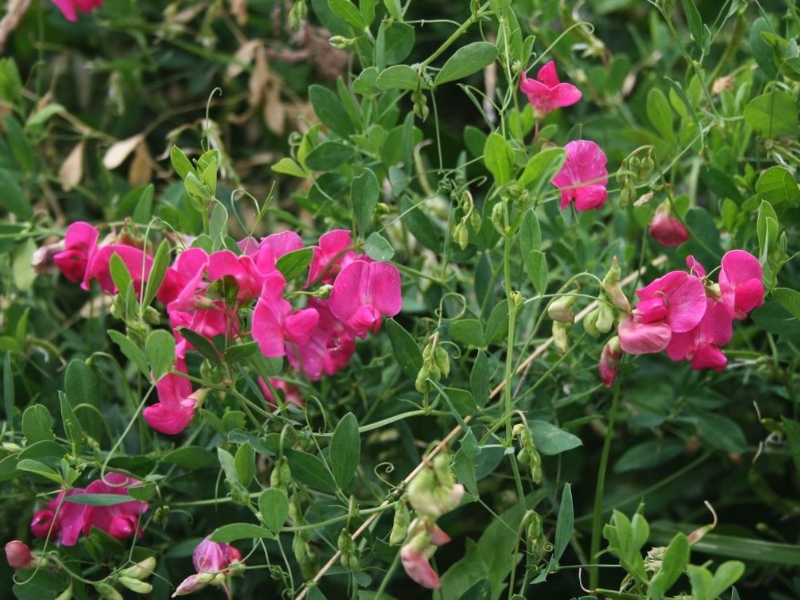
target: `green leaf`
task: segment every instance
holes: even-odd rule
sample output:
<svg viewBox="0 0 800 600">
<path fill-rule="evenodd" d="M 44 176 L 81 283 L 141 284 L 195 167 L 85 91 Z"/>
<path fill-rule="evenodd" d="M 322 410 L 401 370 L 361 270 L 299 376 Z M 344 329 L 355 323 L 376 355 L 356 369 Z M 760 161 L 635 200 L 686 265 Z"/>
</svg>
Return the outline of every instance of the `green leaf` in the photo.
<svg viewBox="0 0 800 600">
<path fill-rule="evenodd" d="M 354 92 L 361 95 L 373 95 L 378 94 L 381 90 L 377 83 L 378 75 L 378 69 L 375 67 L 368 67 L 361 72 L 357 78 L 353 82 L 352 87 Z"/>
<path fill-rule="evenodd" d="M 492 132 L 487 138 L 483 153 L 483 159 L 486 166 L 494 178 L 495 184 L 499 187 L 509 182 L 512 178 L 513 170 L 514 153 L 509 142 L 498 133 Z"/>
<path fill-rule="evenodd" d="M 559 171 L 563 165 L 566 159 L 566 151 L 562 148 L 549 148 L 539 152 L 531 157 L 528 161 L 523 172 L 518 181 L 520 185 L 537 193 L 547 184 L 548 184 Z"/>
<path fill-rule="evenodd" d="M 491 387 L 490 375 L 487 356 L 485 352 L 481 350 L 477 354 L 470 376 L 470 388 L 477 405 L 481 407 L 485 406 L 488 401 Z"/>
<path fill-rule="evenodd" d="M 490 344 L 496 342 L 504 341 L 507 335 L 508 329 L 509 306 L 507 300 L 502 300 L 495 305 L 490 314 L 485 326 L 484 336 L 486 344 Z"/>
<path fill-rule="evenodd" d="M 798 124 L 798 110 L 797 105 L 791 95 L 781 90 L 774 90 L 756 97 L 750 101 L 744 109 L 744 116 L 746 123 L 752 127 L 762 138 L 775 139 L 783 137 L 796 137 L 800 131 Z"/>
<path fill-rule="evenodd" d="M 573 499 L 571 492 L 571 485 L 567 482 L 564 486 L 556 524 L 553 559 L 559 561 L 567 547 L 573 535 L 574 521 Z"/>
<path fill-rule="evenodd" d="M 773 49 L 771 45 L 761 37 L 761 32 L 771 32 L 772 28 L 768 22 L 764 17 L 759 17 L 753 23 L 750 29 L 749 39 L 751 51 L 758 65 L 763 71 L 766 78 L 772 80 L 777 78 L 778 74 L 778 69 L 775 62 Z"/>
<path fill-rule="evenodd" d="M 356 221 L 357 231 L 363 238 L 372 226 L 372 220 L 373 214 L 378 203 L 380 191 L 377 178 L 373 171 L 369 169 L 365 169 L 363 173 L 353 179 L 351 190 L 351 200 Z"/>
<path fill-rule="evenodd" d="M 22 430 L 27 444 L 30 445 L 40 441 L 50 440 L 54 440 L 55 436 L 52 430 L 52 421 L 50 413 L 45 406 L 39 404 L 28 407 L 24 412 L 22 418 Z"/>
<path fill-rule="evenodd" d="M 210 536 L 211 541 L 219 543 L 228 543 L 244 539 L 265 538 L 274 538 L 274 534 L 270 530 L 253 524 L 245 523 L 231 523 L 218 528 Z"/>
<path fill-rule="evenodd" d="M 229 452 L 221 447 L 217 447 L 217 458 L 228 482 L 232 485 L 244 483 L 239 480 L 239 475 L 237 470 L 234 456 Z"/>
<path fill-rule="evenodd" d="M 532 252 L 540 250 L 541 244 L 541 231 L 538 219 L 533 208 L 531 208 L 524 213 L 519 229 L 519 235 L 521 251 L 524 257 Z"/>
<path fill-rule="evenodd" d="M 385 262 L 390 260 L 394 255 L 394 250 L 389 241 L 386 240 L 383 236 L 376 232 L 372 232 L 367 239 L 364 250 L 367 255 L 372 259 L 379 262 Z"/>
<path fill-rule="evenodd" d="M 320 85 L 312 85 L 309 89 L 309 97 L 315 112 L 321 123 L 342 137 L 346 137 L 355 133 L 355 128 L 348 113 L 336 93 L 329 89 Z M 353 9 L 360 19 L 360 14 L 354 6 L 346 0 L 338 0 Z M 311 168 L 316 168 L 312 166 L 307 162 Z"/>
<path fill-rule="evenodd" d="M 415 31 L 413 27 L 405 23 L 396 21 L 385 27 L 384 38 L 384 65 L 391 65 L 402 62 L 410 53 L 414 46 L 415 40 Z M 379 37 L 384 27 L 383 22 L 379 31 Z"/>
<path fill-rule="evenodd" d="M 654 439 L 632 446 L 618 459 L 613 468 L 613 472 L 620 473 L 651 468 L 662 464 L 681 454 L 685 449 L 685 444 L 678 440 L 670 439 Z"/>
<path fill-rule="evenodd" d="M 108 330 L 108 335 L 119 348 L 123 355 L 136 365 L 142 375 L 148 378 L 150 374 L 146 358 L 141 349 L 122 333 L 115 330 Z"/>
<path fill-rule="evenodd" d="M 239 482 L 246 488 L 248 487 L 255 477 L 256 473 L 255 456 L 255 450 L 248 444 L 242 444 L 238 448 L 234 458 L 234 462 Z"/>
<path fill-rule="evenodd" d="M 706 414 L 694 418 L 699 433 L 708 445 L 723 451 L 738 453 L 744 452 L 747 448 L 747 443 L 744 435 L 738 424 L 729 418 L 714 414 Z"/>
<path fill-rule="evenodd" d="M 394 359 L 406 375 L 414 381 L 423 365 L 422 354 L 417 344 L 412 336 L 400 325 L 392 318 L 386 320 L 385 325 L 386 332 L 389 338 L 393 351 Z"/>
<path fill-rule="evenodd" d="M 138 199 L 136 202 L 136 206 L 131 219 L 136 223 L 145 224 L 149 223 L 152 216 L 152 208 L 154 196 L 154 188 L 153 184 L 148 184 L 143 187 Z"/>
<path fill-rule="evenodd" d="M 89 494 L 78 494 L 65 497 L 63 501 L 81 505 L 109 507 L 133 501 L 136 500 L 127 494 L 111 494 L 91 493 Z"/>
<path fill-rule="evenodd" d="M 481 322 L 476 319 L 460 319 L 450 323 L 448 329 L 448 333 L 455 341 L 468 346 L 482 348 L 486 346 L 486 342 L 484 336 L 483 326 Z"/>
<path fill-rule="evenodd" d="M 744 573 L 745 567 L 743 562 L 736 560 L 733 560 L 722 563 L 714 574 L 709 590 L 710 598 L 716 598 L 738 581 Z"/>
<path fill-rule="evenodd" d="M 49 480 L 54 482 L 60 486 L 64 483 L 61 476 L 54 470 L 41 462 L 31 459 L 22 459 L 17 462 L 16 469 L 22 471 L 33 473 L 41 476 Z"/>
<path fill-rule="evenodd" d="M 271 167 L 272 171 L 277 173 L 284 174 L 300 178 L 306 178 L 307 174 L 299 164 L 293 159 L 288 157 L 284 157 Z"/>
<path fill-rule="evenodd" d="M 3 192 L 0 196 L 0 205 L 23 220 L 30 220 L 33 216 L 33 210 L 31 205 L 17 182 L 7 171 L 0 169 L 0 188 Z"/>
<path fill-rule="evenodd" d="M 387 68 L 379 74 L 376 81 L 376 85 L 383 91 L 398 90 L 402 90 L 413 91 L 419 89 L 428 89 L 419 76 L 418 71 L 406 65 L 395 65 Z"/>
<path fill-rule="evenodd" d="M 276 267 L 281 273 L 287 281 L 293 280 L 306 271 L 313 257 L 313 250 L 310 248 L 302 248 L 287 253 L 280 257 L 276 263 Z"/>
<path fill-rule="evenodd" d="M 190 173 L 196 174 L 195 170 L 185 153 L 177 146 L 173 145 L 170 150 L 170 161 L 175 171 L 181 179 L 186 179 L 187 175 Z"/>
<path fill-rule="evenodd" d="M 523 255 L 523 259 L 527 273 L 536 291 L 540 294 L 544 294 L 547 286 L 548 272 L 545 254 L 540 251 L 536 250 L 532 250 Z"/>
<path fill-rule="evenodd" d="M 446 62 L 435 78 L 434 85 L 438 86 L 448 82 L 464 78 L 483 69 L 492 63 L 497 57 L 497 49 L 495 45 L 487 42 L 480 41 L 469 44 L 458 49 Z"/>
<path fill-rule="evenodd" d="M 10 352 L 6 352 L 3 361 L 3 396 L 6 422 L 12 427 L 14 423 L 15 394 L 14 381 Z M 3 60 L 0 60 L 0 67 L 2 67 Z"/>
<path fill-rule="evenodd" d="M 252 341 L 250 342 L 238 343 L 227 348 L 224 353 L 226 363 L 232 365 L 247 359 L 255 355 L 259 352 L 258 342 Z"/>
<path fill-rule="evenodd" d="M 52 116 L 65 110 L 62 105 L 55 103 L 50 103 L 35 112 L 26 120 L 25 129 L 32 129 L 44 125 Z"/>
<path fill-rule="evenodd" d="M 356 153 L 353 148 L 344 144 L 337 142 L 328 141 L 321 144 L 312 150 L 306 158 L 306 165 L 311 169 L 321 171 L 326 171 L 333 170 L 342 165 L 352 160 Z"/>
<path fill-rule="evenodd" d="M 184 446 L 166 453 L 161 460 L 165 463 L 178 465 L 178 466 L 192 470 L 216 468 L 219 466 L 218 458 L 212 453 L 204 448 L 197 446 Z"/>
<path fill-rule="evenodd" d="M 402 215 L 401 220 L 404 225 L 420 244 L 426 248 L 435 252 L 441 252 L 441 228 L 434 224 L 430 217 L 422 210 L 424 202 L 413 204 L 408 197 L 402 196 L 400 203 L 400 208 Z"/>
<path fill-rule="evenodd" d="M 647 98 L 646 107 L 648 118 L 655 129 L 665 138 L 674 142 L 675 136 L 673 126 L 673 116 L 670 104 L 665 94 L 658 88 L 650 88 Z"/>
<path fill-rule="evenodd" d="M 704 38 L 703 23 L 699 11 L 692 0 L 680 0 L 688 23 L 691 34 L 697 46 L 702 50 L 704 50 Z"/>
<path fill-rule="evenodd" d="M 17 119 L 11 114 L 7 114 L 2 116 L 2 123 L 8 143 L 14 155 L 26 174 L 30 173 L 34 168 L 36 160 L 34 150 L 25 132 Z"/>
<path fill-rule="evenodd" d="M 335 14 L 349 25 L 360 32 L 367 26 L 360 11 L 356 8 L 354 4 L 348 0 L 328 0 L 328 5 Z"/>
<path fill-rule="evenodd" d="M 690 547 L 686 536 L 682 533 L 677 533 L 673 538 L 667 548 L 662 563 L 661 570 L 657 572 L 651 581 L 650 586 L 650 592 L 654 600 L 662 600 L 666 593 L 679 578 L 687 567 L 690 556 Z"/>
<path fill-rule="evenodd" d="M 720 234 L 712 218 L 704 208 L 696 207 L 689 210 L 684 217 L 684 222 L 691 235 L 687 243 L 688 253 L 694 255 L 701 264 L 718 264 L 723 253 L 720 243 Z"/>
<path fill-rule="evenodd" d="M 288 461 L 293 476 L 297 481 L 314 489 L 330 493 L 335 493 L 337 488 L 336 483 L 334 479 L 323 460 L 314 455 L 299 451 L 287 449 L 285 455 Z"/>
<path fill-rule="evenodd" d="M 529 422 L 529 426 L 536 446 L 539 452 L 544 455 L 555 455 L 575 448 L 582 445 L 580 438 L 559 428 L 552 424 L 544 421 L 534 420 Z"/>
<path fill-rule="evenodd" d="M 221 361 L 219 353 L 214 345 L 205 337 L 185 327 L 179 327 L 178 332 L 205 358 L 216 364 L 221 364 Z"/>
<path fill-rule="evenodd" d="M 761 199 L 768 202 L 773 206 L 781 202 L 788 201 L 794 203 L 800 202 L 800 189 L 794 175 L 785 168 L 778 166 L 774 166 L 769 168 L 760 175 L 756 183 L 756 192 Z"/>
<path fill-rule="evenodd" d="M 163 240 L 159 245 L 154 257 L 151 269 L 148 277 L 145 283 L 145 290 L 142 302 L 143 307 L 149 306 L 158 292 L 164 280 L 170 261 L 170 245 L 167 240 Z"/>
<path fill-rule="evenodd" d="M 275 488 L 270 488 L 263 491 L 258 500 L 259 510 L 261 514 L 261 519 L 269 530 L 276 534 L 281 530 L 289 514 L 289 502 L 285 491 Z"/>
<path fill-rule="evenodd" d="M 800 322 L 800 293 L 796 290 L 788 288 L 775 288 L 772 292 L 772 298 L 776 301 L 796 319 Z"/>
<path fill-rule="evenodd" d="M 59 396 L 62 422 L 66 435 L 72 446 L 73 455 L 79 456 L 81 446 L 83 439 L 83 432 L 81 424 L 74 411 L 71 401 L 65 393 L 59 391 Z M 81 399 L 86 392 L 84 389 Z M 80 363 L 81 361 L 72 361 Z"/>
<path fill-rule="evenodd" d="M 459 597 L 459 600 L 492 600 L 492 591 L 491 582 L 487 579 L 484 578 L 474 584 Z"/>
<path fill-rule="evenodd" d="M 334 479 L 339 488 L 344 490 L 355 474 L 359 464 L 361 453 L 361 441 L 358 429 L 358 422 L 353 413 L 349 412 L 340 420 L 335 429 L 330 443 L 330 460 Z"/>
<path fill-rule="evenodd" d="M 152 381 L 157 382 L 166 374 L 171 370 L 175 362 L 175 340 L 172 334 L 165 330 L 158 329 L 150 332 L 146 340 L 145 347 L 145 355 L 152 371 Z"/>
</svg>

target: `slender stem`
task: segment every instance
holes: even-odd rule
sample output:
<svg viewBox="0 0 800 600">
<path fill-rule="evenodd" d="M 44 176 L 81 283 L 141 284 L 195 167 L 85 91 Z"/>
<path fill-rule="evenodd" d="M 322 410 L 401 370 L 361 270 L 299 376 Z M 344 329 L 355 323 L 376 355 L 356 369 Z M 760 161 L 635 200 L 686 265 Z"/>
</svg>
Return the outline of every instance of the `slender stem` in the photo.
<svg viewBox="0 0 800 600">
<path fill-rule="evenodd" d="M 590 559 L 595 560 L 600 550 L 600 542 L 602 530 L 604 488 L 611 446 L 614 434 L 614 425 L 619 402 L 621 377 L 617 379 L 615 387 L 611 407 L 609 412 L 607 429 L 601 456 L 595 494 L 590 552 Z M 589 570 L 590 582 L 589 589 L 596 589 L 599 582 L 599 569 L 597 564 L 593 564 Z"/>
<path fill-rule="evenodd" d="M 428 66 L 446 50 L 478 20 L 491 13 L 491 11 L 484 11 L 480 10 L 474 13 L 446 40 L 442 44 L 438 49 L 419 65 L 419 72 L 422 73 L 427 66 Z"/>
</svg>

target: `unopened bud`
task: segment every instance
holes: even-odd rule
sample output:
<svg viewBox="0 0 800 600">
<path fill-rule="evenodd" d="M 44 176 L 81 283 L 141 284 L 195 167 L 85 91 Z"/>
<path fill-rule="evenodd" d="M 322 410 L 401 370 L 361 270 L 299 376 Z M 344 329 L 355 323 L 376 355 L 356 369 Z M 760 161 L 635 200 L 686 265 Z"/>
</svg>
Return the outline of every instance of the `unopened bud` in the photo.
<svg viewBox="0 0 800 600">
<path fill-rule="evenodd" d="M 288 21 L 290 28 L 296 31 L 300 29 L 302 22 L 306 20 L 307 16 L 307 6 L 305 0 L 297 0 L 291 10 L 288 17 Z"/>
<path fill-rule="evenodd" d="M 552 335 L 554 344 L 559 352 L 564 353 L 568 350 L 568 334 L 571 324 L 554 321 L 552 328 Z"/>
<path fill-rule="evenodd" d="M 602 282 L 602 288 L 614 306 L 625 313 L 630 313 L 631 308 L 627 297 L 621 287 L 621 270 L 615 255 L 612 261 L 612 265 L 606 274 Z"/>
<path fill-rule="evenodd" d="M 553 320 L 564 323 L 572 323 L 574 320 L 574 313 L 572 309 L 573 304 L 577 301 L 578 297 L 577 295 L 570 293 L 556 298 L 550 303 L 547 309 L 548 316 Z"/>
<path fill-rule="evenodd" d="M 117 581 L 123 586 L 130 590 L 140 594 L 147 594 L 151 593 L 153 589 L 152 585 L 141 580 L 129 577 L 120 576 Z"/>
<path fill-rule="evenodd" d="M 66 589 L 53 600 L 72 600 L 73 596 L 73 590 L 72 585 L 69 585 L 71 586 Z"/>
<path fill-rule="evenodd" d="M 339 50 L 345 50 L 355 42 L 355 40 L 351 38 L 347 38 L 339 35 L 336 35 L 329 38 L 329 42 L 332 47 Z"/>
<path fill-rule="evenodd" d="M 108 584 L 103 582 L 94 584 L 95 589 L 102 598 L 106 600 L 124 600 L 124 598 L 115 588 Z"/>
<path fill-rule="evenodd" d="M 291 471 L 286 458 L 284 457 L 280 457 L 273 470 L 270 476 L 270 485 L 274 488 L 286 490 L 291 480 Z"/>
<path fill-rule="evenodd" d="M 389 542 L 390 545 L 399 545 L 403 543 L 407 537 L 410 521 L 410 512 L 405 502 L 401 502 L 398 506 L 395 511 L 392 530 L 391 530 Z"/>
<path fill-rule="evenodd" d="M 450 370 L 450 363 L 449 356 L 447 352 L 441 345 L 437 345 L 434 350 L 434 354 L 433 358 L 436 365 L 445 377 L 449 376 Z"/>
<path fill-rule="evenodd" d="M 613 308 L 605 302 L 601 301 L 598 306 L 598 317 L 595 324 L 597 329 L 600 333 L 608 333 L 613 327 L 615 320 L 615 316 Z"/>
<path fill-rule="evenodd" d="M 8 452 L 13 454 L 18 453 L 22 451 L 22 447 L 15 443 L 9 442 L 2 443 L 2 448 Z"/>
<path fill-rule="evenodd" d="M 128 577 L 141 580 L 147 579 L 151 576 L 157 565 L 156 557 L 149 557 L 130 567 L 125 568 L 119 571 L 119 576 Z"/>
<path fill-rule="evenodd" d="M 469 232 L 465 222 L 466 216 L 456 225 L 453 231 L 453 241 L 463 250 L 465 250 L 469 242 Z"/>
<path fill-rule="evenodd" d="M 587 334 L 593 337 L 597 337 L 601 333 L 597 327 L 597 321 L 599 317 L 600 312 L 598 307 L 588 313 L 582 322 L 584 330 Z"/>
</svg>

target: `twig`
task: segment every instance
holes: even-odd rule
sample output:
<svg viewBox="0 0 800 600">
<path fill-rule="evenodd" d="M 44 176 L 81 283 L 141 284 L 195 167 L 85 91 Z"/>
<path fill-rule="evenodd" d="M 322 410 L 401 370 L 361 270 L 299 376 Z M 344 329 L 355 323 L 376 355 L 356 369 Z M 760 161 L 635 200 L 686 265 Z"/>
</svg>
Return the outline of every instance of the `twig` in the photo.
<svg viewBox="0 0 800 600">
<path fill-rule="evenodd" d="M 403 480 L 404 485 L 409 483 L 426 465 L 434 457 L 446 447 L 461 430 L 460 424 L 451 430 L 447 436 L 437 444 Z M 310 582 L 306 582 L 305 587 L 294 600 L 303 600 L 312 584 L 318 583 L 328 570 L 334 566 L 342 555 L 338 549 L 325 565 L 321 568 Z M 518 374 L 525 370 L 553 344 L 553 337 L 551 336 L 534 349 L 530 356 L 517 367 L 515 373 Z M 369 516 L 359 528 L 351 535 L 354 542 L 383 512 L 379 511 Z M 620 282 L 622 286 L 630 284 L 645 272 L 647 265 L 630 274 Z M 580 321 L 599 305 L 595 300 L 575 316 L 575 322 Z M 489 400 L 494 399 L 504 388 L 507 382 L 503 381 L 492 390 Z M 652 260 L 649 266 L 659 266 L 668 260 L 664 254 Z M 378 508 L 389 505 L 392 500 L 386 499 L 380 504 Z M 463 420 L 464 426 L 472 420 L 472 415 L 468 415 Z"/>
<path fill-rule="evenodd" d="M 10 0 L 5 17 L 0 22 L 0 55 L 3 52 L 7 38 L 16 27 L 23 16 L 30 6 L 30 0 Z"/>
</svg>

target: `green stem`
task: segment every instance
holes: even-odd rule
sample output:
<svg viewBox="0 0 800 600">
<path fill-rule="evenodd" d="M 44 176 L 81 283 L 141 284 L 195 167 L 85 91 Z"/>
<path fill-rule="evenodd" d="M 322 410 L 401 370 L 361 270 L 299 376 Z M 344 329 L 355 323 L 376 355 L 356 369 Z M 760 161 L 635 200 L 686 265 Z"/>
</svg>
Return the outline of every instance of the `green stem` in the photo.
<svg viewBox="0 0 800 600">
<path fill-rule="evenodd" d="M 442 44 L 439 48 L 424 61 L 420 63 L 418 71 L 422 73 L 427 66 L 428 66 L 448 48 L 475 23 L 480 19 L 492 13 L 492 11 L 484 11 L 485 7 L 481 7 L 478 11 L 474 13 L 446 40 Z"/>
<path fill-rule="evenodd" d="M 611 407 L 609 412 L 607 428 L 599 466 L 594 505 L 591 541 L 590 546 L 590 560 L 596 560 L 599 553 L 603 523 L 603 502 L 605 481 L 614 429 L 614 425 L 620 397 L 620 381 L 618 378 L 614 391 Z M 599 565 L 595 563 L 589 569 L 590 582 L 589 587 L 593 590 L 597 588 L 599 581 Z"/>
</svg>

